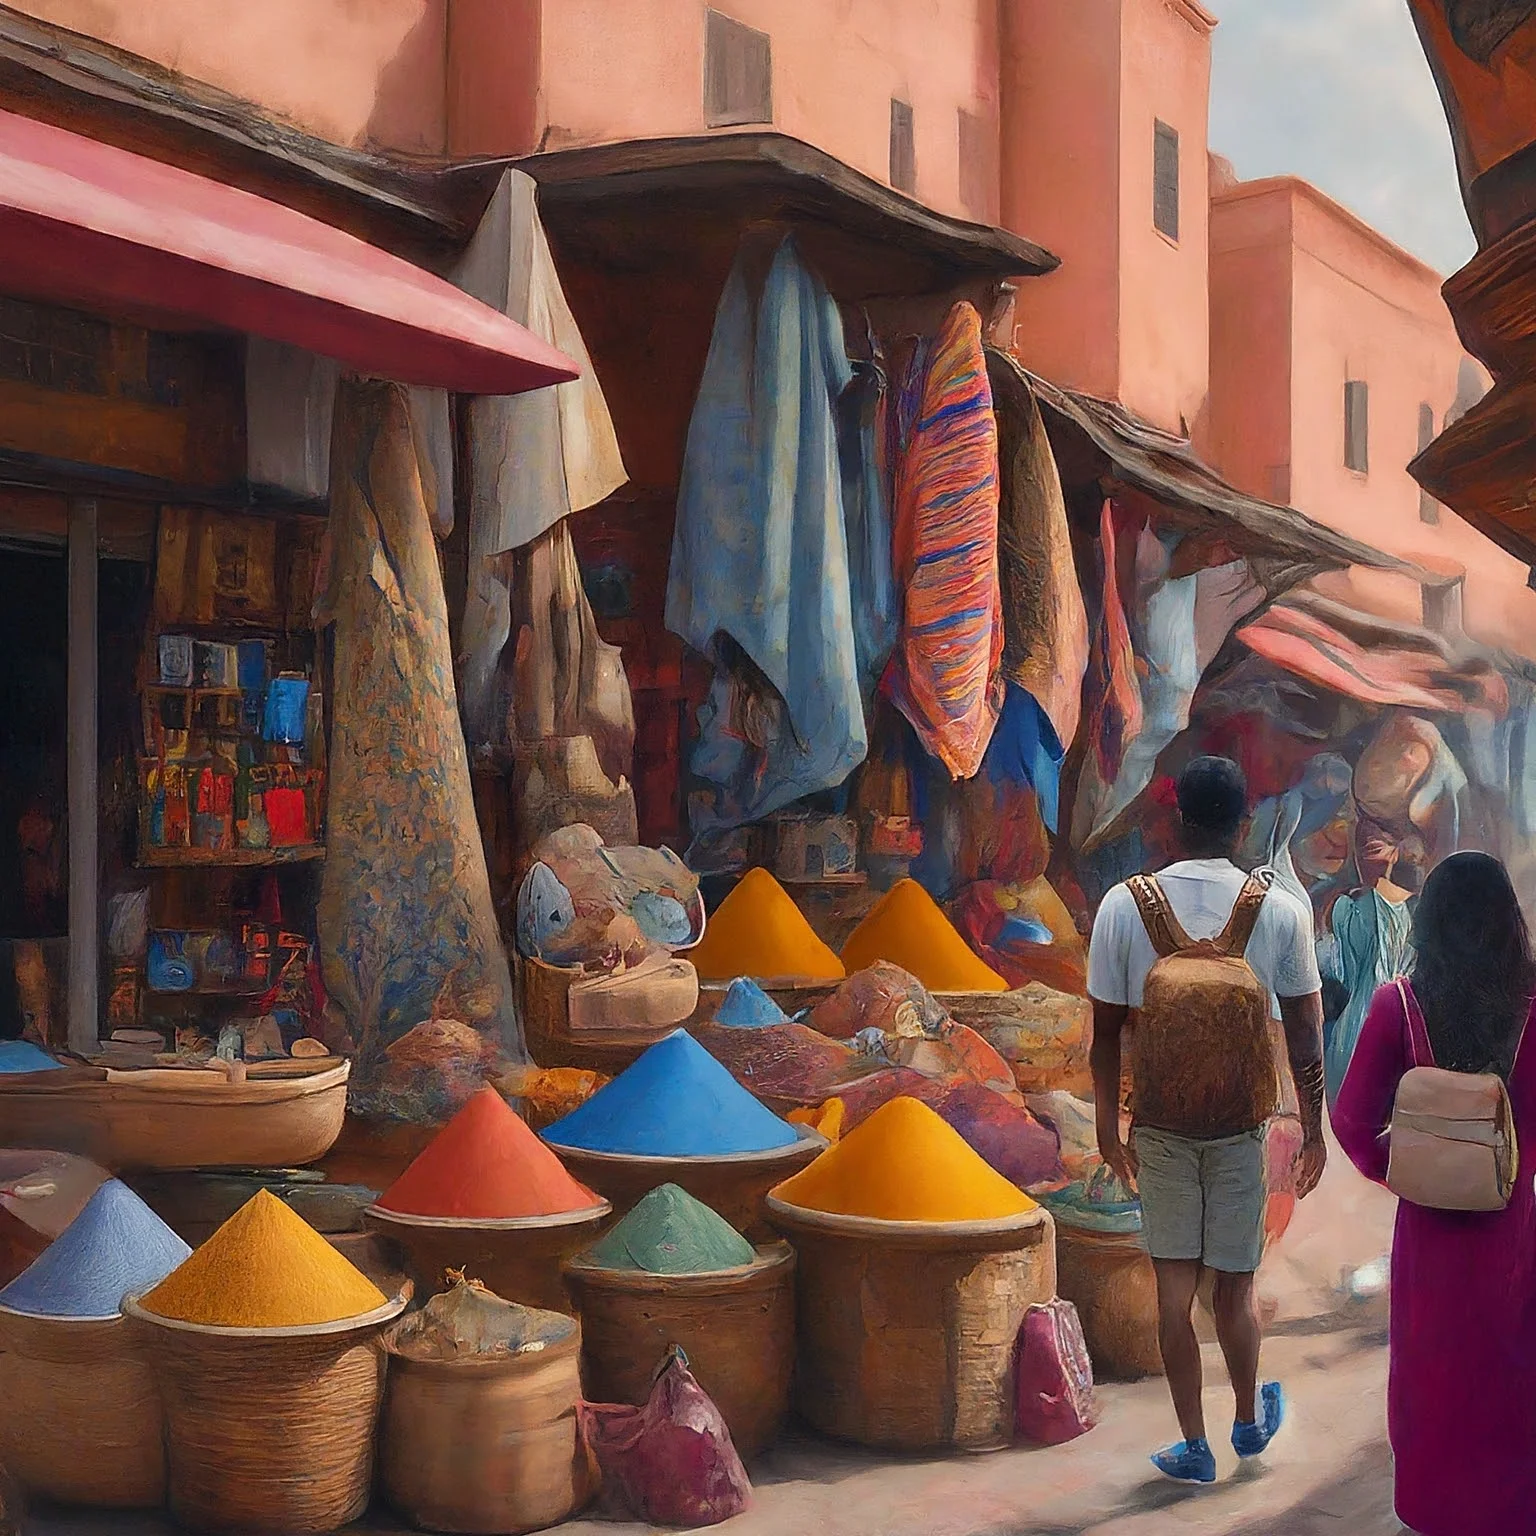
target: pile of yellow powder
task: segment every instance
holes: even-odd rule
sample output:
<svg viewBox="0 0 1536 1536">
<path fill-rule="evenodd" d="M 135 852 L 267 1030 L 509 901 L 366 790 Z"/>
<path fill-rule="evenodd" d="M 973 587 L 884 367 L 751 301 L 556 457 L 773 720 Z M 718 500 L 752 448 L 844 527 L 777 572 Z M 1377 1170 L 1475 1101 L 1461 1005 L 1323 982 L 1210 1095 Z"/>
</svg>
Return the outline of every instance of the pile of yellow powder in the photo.
<svg viewBox="0 0 1536 1536">
<path fill-rule="evenodd" d="M 686 953 L 702 981 L 724 983 L 743 976 L 762 982 L 802 982 L 844 980 L 845 968 L 835 953 L 818 937 L 786 891 L 767 870 L 760 867 L 750 869 L 708 920 L 702 942 Z"/>
<path fill-rule="evenodd" d="M 807 1210 L 858 1217 L 931 1223 L 998 1221 L 1036 1210 L 1036 1202 L 989 1166 L 932 1108 L 911 1097 L 893 1098 L 804 1169 L 772 1191 L 778 1201 Z"/>
<path fill-rule="evenodd" d="M 339 1322 L 375 1310 L 387 1302 L 377 1287 L 295 1212 L 264 1189 L 244 1205 L 174 1271 L 140 1299 L 143 1310 L 171 1320 L 223 1327 L 297 1327 Z"/>
<path fill-rule="evenodd" d="M 901 967 L 934 992 L 999 992 L 1009 990 L 1006 980 L 977 957 L 925 889 L 910 877 L 893 886 L 850 935 L 842 949 L 842 962 L 850 975 L 882 961 Z"/>
</svg>

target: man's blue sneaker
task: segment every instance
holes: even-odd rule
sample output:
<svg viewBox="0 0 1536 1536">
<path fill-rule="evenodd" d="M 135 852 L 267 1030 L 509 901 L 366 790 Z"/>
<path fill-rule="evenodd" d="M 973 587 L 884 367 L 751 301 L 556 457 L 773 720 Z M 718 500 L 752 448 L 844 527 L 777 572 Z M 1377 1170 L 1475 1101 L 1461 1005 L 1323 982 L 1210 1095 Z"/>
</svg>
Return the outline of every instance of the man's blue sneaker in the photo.
<svg viewBox="0 0 1536 1536">
<path fill-rule="evenodd" d="M 1190 1483 L 1209 1484 L 1216 1481 L 1216 1464 L 1214 1455 L 1206 1439 L 1182 1441 L 1152 1456 L 1151 1461 L 1158 1471 L 1171 1480 Z"/>
<path fill-rule="evenodd" d="M 1285 1407 L 1283 1391 L 1279 1383 L 1263 1384 L 1260 1395 L 1261 1421 L 1253 1423 L 1235 1422 L 1232 1433 L 1232 1445 L 1239 1457 L 1245 1459 L 1255 1457 L 1263 1453 L 1282 1425 Z"/>
</svg>

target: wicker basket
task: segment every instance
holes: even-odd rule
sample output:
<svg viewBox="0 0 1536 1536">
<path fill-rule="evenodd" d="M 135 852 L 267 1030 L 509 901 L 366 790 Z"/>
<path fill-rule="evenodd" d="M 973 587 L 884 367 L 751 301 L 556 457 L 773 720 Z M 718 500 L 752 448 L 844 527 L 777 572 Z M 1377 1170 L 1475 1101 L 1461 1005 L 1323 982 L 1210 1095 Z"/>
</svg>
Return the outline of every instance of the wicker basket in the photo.
<svg viewBox="0 0 1536 1536">
<path fill-rule="evenodd" d="M 612 1207 L 605 1199 L 599 1206 L 557 1216 L 499 1220 L 472 1220 L 410 1216 L 370 1205 L 363 1213 L 365 1228 L 386 1238 L 402 1252 L 417 1295 L 424 1298 L 446 1289 L 445 1272 L 451 1268 L 473 1275 L 501 1298 L 541 1309 L 571 1313 L 572 1309 L 561 1275 L 562 1262 L 593 1242 L 611 1219 Z"/>
<path fill-rule="evenodd" d="M 1164 1373 L 1158 1342 L 1158 1315 L 1155 1275 L 1151 1258 L 1137 1236 L 1099 1233 L 1059 1221 L 1057 1227 L 1058 1285 L 1061 1296 L 1077 1307 L 1097 1378 L 1113 1380 L 1135 1380 Z"/>
<path fill-rule="evenodd" d="M 795 1407 L 814 1428 L 834 1438 L 883 1449 L 911 1452 L 994 1449 L 1012 1443 L 1016 1339 L 1029 1306 L 1052 1299 L 1056 1287 L 1053 1221 L 1043 1208 L 1003 1221 L 938 1224 L 845 1217 L 804 1210 L 769 1196 L 770 1215 L 793 1241 L 798 1257 Z"/>
<path fill-rule="evenodd" d="M 795 1143 L 765 1151 L 712 1157 L 651 1157 L 592 1152 L 548 1143 L 575 1178 L 611 1201 L 615 1217 L 622 1218 L 648 1193 L 664 1183 L 674 1183 L 721 1216 L 754 1243 L 774 1237 L 765 1204 L 768 1191 L 805 1167 L 828 1146 L 826 1140 L 808 1127 L 798 1126 Z"/>
<path fill-rule="evenodd" d="M 333 1532 L 361 1514 L 368 1503 L 373 1473 L 374 1438 L 385 1377 L 385 1358 L 377 1336 L 407 1305 L 409 1289 L 382 1307 L 340 1323 L 290 1328 L 225 1328 L 164 1319 L 142 1309 L 135 1294 L 124 1299 L 123 1310 L 153 1369 L 165 1408 L 169 1506 L 176 1521 L 195 1531 L 269 1533 L 277 1530 L 297 1536 Z"/>
<path fill-rule="evenodd" d="M 541 961 L 518 956 L 525 1040 L 530 1057 L 544 1067 L 572 1067 L 593 1070 L 612 1076 L 622 1072 L 653 1045 L 677 1029 L 682 1021 L 631 1030 L 572 1032 L 569 1020 L 569 992 L 581 975 L 580 969 L 552 966 Z"/>
<path fill-rule="evenodd" d="M 794 1252 L 780 1241 L 760 1249 L 753 1264 L 715 1273 L 671 1276 L 610 1269 L 577 1260 L 566 1266 L 567 1282 L 581 1316 L 583 1333 L 582 1378 L 588 1400 L 642 1405 L 648 1400 L 657 1369 L 674 1343 L 686 1352 L 690 1369 L 720 1411 L 743 1460 L 753 1459 L 775 1440 L 788 1414 L 794 1351 Z"/>
<path fill-rule="evenodd" d="M 155 1376 L 140 1344 L 123 1318 L 61 1319 L 35 1317 L 0 1308 L 0 1461 L 28 1493 L 63 1503 L 121 1509 L 156 1508 L 164 1502 L 166 1483 L 163 1410 Z"/>
<path fill-rule="evenodd" d="M 573 1322 L 570 1336 L 536 1353 L 509 1357 L 427 1362 L 392 1356 L 379 1436 L 379 1479 L 384 1496 L 399 1513 L 423 1529 L 459 1533 L 523 1533 L 559 1524 L 587 1502 L 594 1482 L 578 1427 L 580 1329 Z"/>
</svg>

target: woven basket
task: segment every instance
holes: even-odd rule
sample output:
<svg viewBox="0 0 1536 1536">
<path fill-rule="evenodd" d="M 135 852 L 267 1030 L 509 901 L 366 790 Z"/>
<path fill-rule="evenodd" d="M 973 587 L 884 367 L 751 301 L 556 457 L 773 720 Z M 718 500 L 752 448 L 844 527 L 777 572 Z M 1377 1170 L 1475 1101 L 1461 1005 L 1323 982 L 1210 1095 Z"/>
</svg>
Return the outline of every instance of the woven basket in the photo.
<svg viewBox="0 0 1536 1536">
<path fill-rule="evenodd" d="M 937 1223 L 901 1222 L 838 1216 L 806 1210 L 769 1196 L 769 1214 L 795 1245 L 798 1260 L 795 1407 L 814 1428 L 831 1437 L 877 1448 L 914 1452 L 994 1449 L 1010 1444 L 1013 1438 L 1015 1343 L 1027 1309 L 1054 1297 L 1056 1285 L 1053 1221 L 1043 1208 L 1001 1222 Z"/>
<path fill-rule="evenodd" d="M 1115 1380 L 1135 1380 L 1164 1373 L 1158 1341 L 1158 1315 L 1155 1272 L 1147 1250 L 1137 1236 L 1101 1233 L 1076 1227 L 1063 1220 L 1057 1223 L 1058 1286 L 1061 1296 L 1077 1308 L 1097 1378 Z"/>
<path fill-rule="evenodd" d="M 416 1361 L 392 1354 L 379 1437 L 379 1481 L 385 1497 L 400 1514 L 423 1529 L 461 1533 L 523 1533 L 562 1523 L 587 1501 L 594 1482 L 578 1427 L 580 1328 L 572 1322 L 570 1336 L 530 1355 L 450 1361 Z"/>
<path fill-rule="evenodd" d="M 767 1218 L 765 1201 L 769 1190 L 801 1170 L 826 1148 L 826 1140 L 808 1127 L 798 1126 L 796 1142 L 766 1151 L 713 1157 L 653 1157 L 591 1152 L 547 1142 L 575 1178 L 611 1201 L 615 1218 L 622 1218 L 647 1194 L 662 1184 L 673 1183 L 720 1215 L 751 1241 L 771 1240 L 775 1234 Z"/>
<path fill-rule="evenodd" d="M 373 1471 L 373 1442 L 385 1377 L 385 1359 L 377 1335 L 408 1304 L 409 1288 L 382 1307 L 343 1322 L 295 1328 L 223 1328 L 164 1319 L 142 1309 L 137 1294 L 126 1297 L 122 1308 L 154 1371 L 166 1412 L 169 1506 L 177 1521 L 195 1531 L 268 1533 L 278 1531 L 299 1536 L 332 1532 L 360 1515 L 368 1503 Z"/>
<path fill-rule="evenodd" d="M 559 1216 L 500 1220 L 469 1220 L 408 1216 L 370 1205 L 363 1213 L 365 1229 L 388 1238 L 403 1253 L 417 1295 L 425 1298 L 446 1289 L 445 1272 L 451 1268 L 470 1274 L 503 1299 L 546 1310 L 571 1313 L 572 1307 L 561 1276 L 561 1263 L 594 1241 L 611 1218 L 612 1207 L 606 1200 L 596 1207 Z"/>
<path fill-rule="evenodd" d="M 155 1508 L 164 1502 L 166 1482 L 163 1408 L 151 1365 L 124 1319 L 60 1319 L 31 1317 L 0 1306 L 0 1461 L 28 1493 L 63 1503 L 122 1509 Z"/>
<path fill-rule="evenodd" d="M 582 1378 L 589 1401 L 644 1405 L 671 1344 L 685 1351 L 691 1371 L 722 1414 L 743 1460 L 753 1459 L 775 1440 L 788 1414 L 794 1351 L 794 1252 L 779 1241 L 760 1249 L 753 1264 L 715 1273 L 670 1276 L 609 1269 L 578 1260 L 566 1266 L 567 1282 L 583 1322 Z"/>
</svg>

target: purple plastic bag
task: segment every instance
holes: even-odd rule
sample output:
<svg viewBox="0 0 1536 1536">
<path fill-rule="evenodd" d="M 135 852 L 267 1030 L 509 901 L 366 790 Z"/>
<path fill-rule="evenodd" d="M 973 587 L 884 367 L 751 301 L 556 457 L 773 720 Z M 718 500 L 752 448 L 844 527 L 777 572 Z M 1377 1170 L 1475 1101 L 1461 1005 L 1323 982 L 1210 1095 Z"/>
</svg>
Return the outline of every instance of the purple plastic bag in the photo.
<svg viewBox="0 0 1536 1536">
<path fill-rule="evenodd" d="M 629 1512 L 652 1524 L 677 1528 L 696 1528 L 718 1524 L 746 1510 L 751 1500 L 751 1485 L 720 1413 L 689 1371 L 684 1353 L 674 1345 L 658 1374 L 645 1406 L 580 1404 L 581 1427 L 602 1471 L 605 1487 L 619 1496 Z"/>
<path fill-rule="evenodd" d="M 1017 1358 L 1015 1437 L 1043 1445 L 1058 1445 L 1081 1436 L 1097 1424 L 1098 1412 L 1093 1389 L 1092 1368 L 1078 1313 L 1072 1303 L 1059 1299 L 1029 1308 L 1019 1334 Z"/>
</svg>

